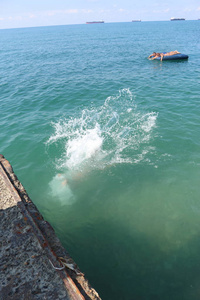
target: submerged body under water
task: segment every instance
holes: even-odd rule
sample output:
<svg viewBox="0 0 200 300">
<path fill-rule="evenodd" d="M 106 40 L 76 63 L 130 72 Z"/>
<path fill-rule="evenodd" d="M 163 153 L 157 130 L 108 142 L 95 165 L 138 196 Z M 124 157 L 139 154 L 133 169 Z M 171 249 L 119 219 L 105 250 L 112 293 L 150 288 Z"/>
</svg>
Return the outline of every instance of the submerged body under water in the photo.
<svg viewBox="0 0 200 300">
<path fill-rule="evenodd" d="M 11 163 L 30 196 L 43 215 L 53 226 L 61 241 L 94 287 L 104 300 L 120 299 L 127 300 L 172 299 L 199 300 L 199 276 L 200 193 L 199 188 L 200 162 L 199 119 L 200 115 L 199 98 L 199 56 L 200 44 L 198 40 L 200 25 L 197 21 L 188 21 L 181 25 L 174 22 L 147 22 L 131 23 L 81 25 L 1 30 L 0 34 L 3 45 L 1 49 L 1 115 L 0 126 L 1 151 Z M 181 62 L 168 62 L 150 61 L 146 58 L 154 51 L 169 51 L 175 49 L 189 55 L 189 60 Z"/>
</svg>

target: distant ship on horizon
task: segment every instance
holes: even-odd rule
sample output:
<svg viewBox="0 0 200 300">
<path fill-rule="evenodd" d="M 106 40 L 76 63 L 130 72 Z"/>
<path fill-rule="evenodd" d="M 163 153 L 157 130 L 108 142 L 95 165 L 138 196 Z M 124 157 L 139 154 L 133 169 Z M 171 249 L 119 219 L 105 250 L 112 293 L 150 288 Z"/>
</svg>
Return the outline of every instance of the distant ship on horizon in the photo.
<svg viewBox="0 0 200 300">
<path fill-rule="evenodd" d="M 101 21 L 91 21 L 85 23 L 87 24 L 92 24 L 105 23 L 102 19 Z"/>
<path fill-rule="evenodd" d="M 137 19 L 139 20 L 132 20 L 132 22 L 141 22 L 141 19 Z"/>
<path fill-rule="evenodd" d="M 175 18 L 173 17 L 169 20 L 174 21 L 182 21 L 186 19 L 184 18 Z"/>
</svg>

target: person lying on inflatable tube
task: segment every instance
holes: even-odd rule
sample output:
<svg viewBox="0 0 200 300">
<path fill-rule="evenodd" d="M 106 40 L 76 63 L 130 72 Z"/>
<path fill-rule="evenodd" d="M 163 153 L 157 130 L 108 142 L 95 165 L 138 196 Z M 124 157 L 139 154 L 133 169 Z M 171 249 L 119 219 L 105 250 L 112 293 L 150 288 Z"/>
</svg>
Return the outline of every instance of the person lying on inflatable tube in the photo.
<svg viewBox="0 0 200 300">
<path fill-rule="evenodd" d="M 166 53 L 158 53 L 154 52 L 147 58 L 153 60 L 159 57 L 160 57 L 161 62 L 162 61 L 164 56 L 172 56 L 170 55 L 180 54 L 180 51 L 179 53 L 176 49 L 175 51 L 171 51 Z"/>
</svg>

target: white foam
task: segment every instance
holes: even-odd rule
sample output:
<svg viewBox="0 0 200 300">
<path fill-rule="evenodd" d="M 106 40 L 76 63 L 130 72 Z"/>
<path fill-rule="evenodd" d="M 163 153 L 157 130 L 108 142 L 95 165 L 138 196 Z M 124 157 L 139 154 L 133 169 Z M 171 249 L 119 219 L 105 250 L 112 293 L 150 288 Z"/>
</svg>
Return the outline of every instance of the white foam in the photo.
<svg viewBox="0 0 200 300">
<path fill-rule="evenodd" d="M 101 136 L 101 132 L 98 125 L 93 129 L 89 129 L 85 131 L 85 133 L 79 136 L 78 137 L 68 141 L 66 144 L 66 166 L 71 169 L 81 164 L 85 161 L 89 159 L 93 156 L 94 156 L 96 152 L 100 150 L 103 142 L 103 138 Z"/>
<path fill-rule="evenodd" d="M 150 132 L 155 125 L 157 117 L 158 116 L 154 113 L 150 113 L 147 117 L 147 118 L 141 126 L 142 129 L 146 132 Z"/>
</svg>

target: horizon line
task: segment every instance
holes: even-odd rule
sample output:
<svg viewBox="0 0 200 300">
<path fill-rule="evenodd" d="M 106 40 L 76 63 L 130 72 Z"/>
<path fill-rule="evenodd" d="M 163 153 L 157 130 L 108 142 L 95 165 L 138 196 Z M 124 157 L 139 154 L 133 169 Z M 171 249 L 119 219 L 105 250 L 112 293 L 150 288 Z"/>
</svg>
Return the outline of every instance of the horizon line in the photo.
<svg viewBox="0 0 200 300">
<path fill-rule="evenodd" d="M 0 30 L 15 29 L 19 29 L 34 28 L 47 27 L 64 26 L 85 25 L 89 25 L 85 23 L 91 21 L 87 21 L 84 23 L 68 24 L 62 24 L 46 25 L 37 25 L 33 26 L 17 27 L 10 27 L 0 28 Z M 136 23 L 131 21 L 133 20 L 129 21 L 116 21 L 106 22 L 105 20 L 103 24 L 121 23 Z M 169 19 L 167 20 L 141 20 L 141 22 L 139 23 L 146 22 L 165 22 L 172 21 Z M 200 19 L 185 19 L 185 21 L 199 21 Z"/>
</svg>

